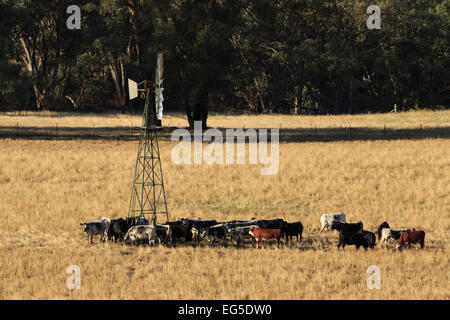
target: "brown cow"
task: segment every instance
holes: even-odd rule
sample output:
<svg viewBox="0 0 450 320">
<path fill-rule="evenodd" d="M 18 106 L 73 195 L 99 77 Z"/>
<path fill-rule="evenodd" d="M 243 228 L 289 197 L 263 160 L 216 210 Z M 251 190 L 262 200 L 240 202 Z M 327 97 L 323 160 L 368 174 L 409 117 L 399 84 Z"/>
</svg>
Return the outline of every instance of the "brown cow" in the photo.
<svg viewBox="0 0 450 320">
<path fill-rule="evenodd" d="M 424 233 L 424 231 L 405 231 L 407 232 L 403 232 L 399 239 L 396 247 L 399 249 L 407 244 L 409 249 L 411 247 L 411 243 L 415 243 L 419 242 L 420 246 L 423 250 L 424 246 L 425 231 Z"/>
<path fill-rule="evenodd" d="M 261 240 L 265 240 L 265 241 L 273 239 L 275 239 L 277 244 L 277 248 L 279 248 L 280 241 L 281 235 L 281 229 L 276 229 L 256 228 L 250 228 L 249 233 L 256 239 L 257 243 L 257 248 L 259 248 L 259 244 L 261 243 Z"/>
</svg>

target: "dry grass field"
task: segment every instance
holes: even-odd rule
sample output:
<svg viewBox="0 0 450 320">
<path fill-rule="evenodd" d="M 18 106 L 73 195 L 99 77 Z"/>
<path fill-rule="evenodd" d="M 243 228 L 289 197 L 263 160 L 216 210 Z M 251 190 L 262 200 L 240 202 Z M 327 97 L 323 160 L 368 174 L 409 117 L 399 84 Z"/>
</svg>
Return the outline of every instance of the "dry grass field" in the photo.
<svg viewBox="0 0 450 320">
<path fill-rule="evenodd" d="M 170 219 L 197 217 L 225 220 L 253 218 L 282 218 L 288 221 L 301 221 L 304 226 L 304 241 L 288 247 L 257 249 L 249 245 L 240 249 L 234 247 L 182 246 L 171 248 L 128 247 L 96 241 L 90 245 L 78 224 L 105 216 L 115 218 L 127 216 L 137 145 L 137 140 L 67 139 L 0 139 L 0 299 L 449 299 L 450 177 L 450 140 L 446 137 L 426 138 L 419 136 L 413 139 L 367 139 L 348 141 L 342 139 L 326 142 L 280 142 L 280 167 L 277 175 L 261 176 L 258 165 L 176 165 L 169 159 L 175 142 L 161 141 L 160 146 Z M 422 111 L 382 115 L 336 116 L 311 117 L 211 115 L 209 125 L 215 127 L 278 128 L 281 122 L 283 128 L 329 128 L 350 125 L 354 127 L 381 128 L 386 124 L 396 129 L 450 127 L 450 111 Z M 399 252 L 390 249 L 358 250 L 353 246 L 337 251 L 337 234 L 333 232 L 319 234 L 321 213 L 345 211 L 348 221 L 362 220 L 366 230 L 374 231 L 386 219 L 392 227 L 411 227 L 426 230 L 425 250 L 415 247 Z M 58 121 L 60 127 L 110 127 L 140 125 L 140 116 L 102 115 L 80 116 L 26 113 L 22 114 L 0 114 L 0 127 L 14 127 L 17 122 L 29 127 L 52 126 Z M 375 264 L 381 269 L 381 289 L 369 290 L 366 285 L 366 268 Z M 67 268 L 77 264 L 81 270 L 81 289 L 70 291 L 66 288 Z M 185 127 L 187 121 L 180 115 L 168 115 L 164 121 L 166 126 Z"/>
</svg>

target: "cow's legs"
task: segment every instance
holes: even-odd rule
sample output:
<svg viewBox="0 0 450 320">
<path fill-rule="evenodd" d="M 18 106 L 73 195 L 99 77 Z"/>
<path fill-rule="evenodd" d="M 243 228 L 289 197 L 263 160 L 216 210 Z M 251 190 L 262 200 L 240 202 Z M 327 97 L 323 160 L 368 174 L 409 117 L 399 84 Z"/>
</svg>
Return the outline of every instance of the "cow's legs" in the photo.
<svg viewBox="0 0 450 320">
<path fill-rule="evenodd" d="M 424 240 L 422 240 L 421 239 L 420 244 L 421 249 L 424 249 Z"/>
</svg>

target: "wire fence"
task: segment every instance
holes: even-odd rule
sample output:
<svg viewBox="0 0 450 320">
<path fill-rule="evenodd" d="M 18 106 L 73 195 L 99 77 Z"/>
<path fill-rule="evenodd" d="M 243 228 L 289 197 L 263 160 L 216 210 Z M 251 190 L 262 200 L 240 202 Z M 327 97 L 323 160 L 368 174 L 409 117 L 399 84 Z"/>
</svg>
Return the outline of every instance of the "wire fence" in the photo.
<svg viewBox="0 0 450 320">
<path fill-rule="evenodd" d="M 315 141 L 343 141 L 366 140 L 379 140 L 416 139 L 437 138 L 450 139 L 450 127 L 446 126 L 432 126 L 428 127 L 421 124 L 413 127 L 404 128 L 390 127 L 386 124 L 376 127 L 356 127 L 351 125 L 330 127 L 319 127 L 291 128 L 284 128 L 280 124 L 271 129 L 278 129 L 280 141 L 290 142 Z M 138 140 L 141 128 L 131 123 L 127 126 L 109 127 L 96 126 L 94 122 L 90 127 L 77 127 L 61 126 L 58 122 L 51 126 L 44 126 L 40 127 L 32 126 L 21 126 L 18 120 L 15 126 L 0 126 L 0 138 L 19 139 L 40 139 L 63 140 L 90 139 L 121 140 Z M 170 140 L 172 133 L 178 127 L 163 127 L 158 130 L 158 136 L 162 140 Z M 245 130 L 252 129 L 245 126 L 241 128 L 231 128 Z M 230 128 L 215 128 L 225 133 L 225 130 Z"/>
</svg>

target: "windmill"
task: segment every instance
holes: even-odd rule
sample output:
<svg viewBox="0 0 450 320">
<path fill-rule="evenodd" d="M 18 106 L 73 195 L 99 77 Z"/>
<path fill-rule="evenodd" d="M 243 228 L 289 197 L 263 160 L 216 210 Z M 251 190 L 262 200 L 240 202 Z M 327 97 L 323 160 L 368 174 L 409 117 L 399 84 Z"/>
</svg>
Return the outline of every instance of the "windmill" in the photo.
<svg viewBox="0 0 450 320">
<path fill-rule="evenodd" d="M 156 223 L 159 217 L 164 218 L 168 222 L 168 215 L 161 162 L 157 134 L 157 127 L 161 126 L 162 112 L 162 103 L 163 99 L 162 94 L 162 81 L 163 65 L 162 54 L 158 54 L 157 58 L 157 62 L 155 84 L 148 80 L 138 83 L 128 78 L 129 96 L 130 100 L 138 97 L 138 92 L 145 103 L 142 124 L 140 131 L 140 135 L 132 187 L 128 215 L 129 218 L 134 218 L 134 224 L 142 224 L 146 215 L 151 216 L 152 223 Z"/>
</svg>

